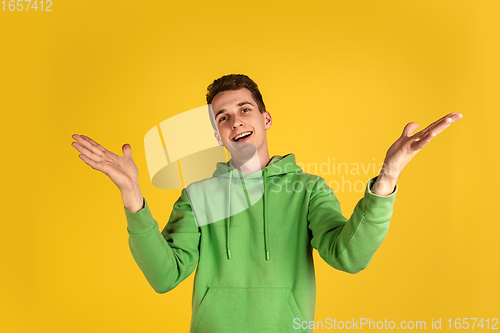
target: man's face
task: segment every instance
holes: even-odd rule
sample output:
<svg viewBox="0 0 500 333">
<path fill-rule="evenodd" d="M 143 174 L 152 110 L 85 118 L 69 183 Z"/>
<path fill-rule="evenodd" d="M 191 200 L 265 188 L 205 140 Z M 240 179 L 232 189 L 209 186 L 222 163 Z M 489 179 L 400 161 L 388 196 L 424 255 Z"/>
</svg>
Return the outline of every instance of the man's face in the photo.
<svg viewBox="0 0 500 333">
<path fill-rule="evenodd" d="M 236 143 L 231 146 L 238 146 L 237 142 L 244 142 L 252 144 L 258 151 L 267 150 L 267 141 L 266 130 L 271 127 L 272 120 L 271 116 L 268 112 L 260 113 L 257 104 L 253 98 L 251 92 L 245 88 L 240 89 L 224 91 L 217 94 L 213 99 L 211 105 L 222 143 L 227 147 L 227 142 Z M 250 134 L 245 136 L 239 136 L 242 134 Z"/>
</svg>

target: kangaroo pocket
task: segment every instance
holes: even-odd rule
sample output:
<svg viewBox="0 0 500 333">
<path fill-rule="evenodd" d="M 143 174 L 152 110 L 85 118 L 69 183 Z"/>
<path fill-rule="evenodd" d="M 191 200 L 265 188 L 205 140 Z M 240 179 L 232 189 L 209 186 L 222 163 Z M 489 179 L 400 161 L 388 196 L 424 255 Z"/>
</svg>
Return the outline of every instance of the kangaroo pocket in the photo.
<svg viewBox="0 0 500 333">
<path fill-rule="evenodd" d="M 290 288 L 209 288 L 197 312 L 193 318 L 191 332 L 202 333 L 213 333 L 256 332 L 262 333 L 273 332 L 302 332 L 294 328 L 294 319 L 298 318 L 301 323 L 304 319 L 297 305 Z"/>
</svg>

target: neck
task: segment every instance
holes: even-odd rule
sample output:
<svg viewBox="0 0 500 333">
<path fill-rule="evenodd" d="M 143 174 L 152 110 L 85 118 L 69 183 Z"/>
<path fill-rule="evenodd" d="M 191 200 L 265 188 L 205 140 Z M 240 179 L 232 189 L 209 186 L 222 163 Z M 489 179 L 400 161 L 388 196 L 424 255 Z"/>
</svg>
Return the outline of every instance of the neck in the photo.
<svg viewBox="0 0 500 333">
<path fill-rule="evenodd" d="M 249 159 L 243 159 L 239 158 L 235 155 L 232 155 L 232 162 L 235 168 L 248 175 L 262 169 L 268 165 L 270 158 L 267 148 L 264 152 L 255 151 L 254 155 Z"/>
</svg>

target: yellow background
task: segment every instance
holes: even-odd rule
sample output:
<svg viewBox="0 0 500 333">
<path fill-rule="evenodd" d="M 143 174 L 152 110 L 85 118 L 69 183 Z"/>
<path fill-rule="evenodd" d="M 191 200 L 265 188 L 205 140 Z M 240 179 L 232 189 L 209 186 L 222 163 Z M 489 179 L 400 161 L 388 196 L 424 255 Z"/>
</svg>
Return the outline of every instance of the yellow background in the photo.
<svg viewBox="0 0 500 333">
<path fill-rule="evenodd" d="M 368 268 L 354 276 L 329 268 L 315 253 L 317 277 L 316 320 L 364 318 L 375 320 L 423 320 L 471 317 L 500 318 L 498 191 L 499 61 L 499 6 L 497 1 L 212 1 L 53 1 L 52 12 L 0 12 L 0 76 L 2 208 L 1 231 L 0 332 L 187 332 L 191 313 L 192 275 L 174 290 L 164 295 L 154 293 L 129 253 L 125 216 L 119 191 L 107 177 L 85 165 L 71 145 L 73 133 L 87 135 L 119 155 L 123 144 L 129 143 L 139 171 L 141 187 L 156 220 L 163 227 L 181 190 L 163 190 L 152 187 L 145 162 L 143 139 L 149 129 L 169 117 L 205 104 L 206 86 L 216 78 L 229 73 L 245 73 L 258 83 L 268 110 L 273 115 L 273 126 L 268 132 L 270 155 L 294 153 L 299 163 L 324 163 L 329 159 L 349 163 L 381 163 L 389 146 L 401 135 L 404 125 L 413 120 L 423 128 L 449 112 L 461 112 L 465 117 L 439 135 L 412 160 L 401 176 L 389 234 Z M 354 191 L 338 191 L 344 215 L 348 218 L 361 194 Z M 351 181 L 366 180 L 377 174 L 346 175 Z M 324 175 L 328 182 L 340 175 Z"/>
</svg>

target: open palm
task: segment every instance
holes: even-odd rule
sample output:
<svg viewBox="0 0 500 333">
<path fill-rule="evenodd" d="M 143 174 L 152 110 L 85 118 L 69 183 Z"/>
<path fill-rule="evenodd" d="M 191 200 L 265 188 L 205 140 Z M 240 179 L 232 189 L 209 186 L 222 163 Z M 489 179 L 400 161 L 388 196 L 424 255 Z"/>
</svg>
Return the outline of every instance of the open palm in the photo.
<svg viewBox="0 0 500 333">
<path fill-rule="evenodd" d="M 391 146 L 387 152 L 382 171 L 384 174 L 397 179 L 401 174 L 403 170 L 412 158 L 435 137 L 445 129 L 455 122 L 463 117 L 463 115 L 459 113 L 451 113 L 431 124 L 423 130 L 411 135 L 419 126 L 416 122 L 411 122 L 406 125 L 400 138 Z"/>
<path fill-rule="evenodd" d="M 72 137 L 77 142 L 72 142 L 72 146 L 81 153 L 79 156 L 85 163 L 94 169 L 102 172 L 108 176 L 118 187 L 122 191 L 132 191 L 138 183 L 138 170 L 132 158 L 130 145 L 126 144 L 122 146 L 123 156 L 119 156 L 108 150 L 87 136 L 74 134 Z"/>
</svg>

